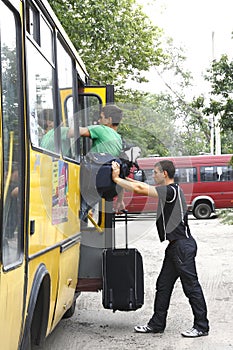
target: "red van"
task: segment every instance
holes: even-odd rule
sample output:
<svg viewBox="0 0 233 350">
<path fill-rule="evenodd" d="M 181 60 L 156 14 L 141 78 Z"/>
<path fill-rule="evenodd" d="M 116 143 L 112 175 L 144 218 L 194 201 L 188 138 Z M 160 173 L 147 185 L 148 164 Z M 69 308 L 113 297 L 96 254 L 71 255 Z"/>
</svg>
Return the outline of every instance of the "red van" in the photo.
<svg viewBox="0 0 233 350">
<path fill-rule="evenodd" d="M 209 155 L 173 157 L 157 157 L 141 158 L 137 159 L 140 169 L 144 169 L 147 184 L 154 185 L 153 170 L 155 164 L 161 160 L 168 159 L 174 162 L 176 168 L 175 181 L 180 184 L 184 192 L 189 210 L 191 211 L 196 218 L 203 219 L 209 218 L 216 209 L 233 207 L 233 168 L 230 162 L 233 154 L 225 155 Z M 125 191 L 124 199 L 127 210 L 131 213 L 146 213 L 155 212 L 156 208 L 156 199 L 140 195 Z"/>
</svg>

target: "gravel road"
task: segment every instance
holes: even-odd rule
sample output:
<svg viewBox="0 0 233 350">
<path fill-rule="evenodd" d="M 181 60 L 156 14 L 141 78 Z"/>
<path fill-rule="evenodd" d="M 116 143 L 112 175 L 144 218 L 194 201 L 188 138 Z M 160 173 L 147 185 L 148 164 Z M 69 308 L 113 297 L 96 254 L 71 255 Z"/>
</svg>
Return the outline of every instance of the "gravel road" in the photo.
<svg viewBox="0 0 233 350">
<path fill-rule="evenodd" d="M 138 248 L 143 257 L 145 278 L 145 302 L 143 307 L 135 312 L 113 312 L 102 308 L 102 293 L 83 293 L 78 299 L 74 316 L 66 320 L 62 320 L 53 332 L 46 340 L 44 346 L 35 349 L 46 350 L 64 350 L 128 349 L 190 350 L 233 350 L 233 259 L 232 255 L 233 247 L 233 226 L 222 224 L 217 217 L 206 220 L 197 220 L 191 216 L 189 220 L 192 233 L 198 243 L 197 268 L 199 277 L 206 299 L 208 307 L 208 315 L 211 330 L 209 336 L 196 339 L 183 338 L 179 333 L 192 325 L 192 314 L 188 301 L 184 295 L 179 280 L 177 283 L 172 296 L 168 317 L 166 330 L 163 335 L 151 334 L 136 334 L 133 330 L 134 325 L 146 323 L 152 314 L 155 285 L 155 280 L 158 275 L 167 243 L 159 243 L 154 220 L 138 221 L 129 222 L 129 246 Z M 117 242 L 119 246 L 123 245 L 123 223 L 117 223 Z"/>
</svg>

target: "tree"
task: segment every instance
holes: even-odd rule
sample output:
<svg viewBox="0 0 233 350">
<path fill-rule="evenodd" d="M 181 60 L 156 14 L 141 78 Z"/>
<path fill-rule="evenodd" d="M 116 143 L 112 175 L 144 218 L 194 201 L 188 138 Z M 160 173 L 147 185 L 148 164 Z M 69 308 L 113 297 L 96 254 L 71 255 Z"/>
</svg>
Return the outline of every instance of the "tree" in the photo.
<svg viewBox="0 0 233 350">
<path fill-rule="evenodd" d="M 211 89 L 210 93 L 212 97 L 209 102 L 209 106 L 204 109 L 203 111 L 207 116 L 212 115 L 216 116 L 219 115 L 220 117 L 220 125 L 223 131 L 233 131 L 233 61 L 230 61 L 227 55 L 222 55 L 219 61 L 214 60 L 212 63 L 211 68 L 207 71 L 206 80 L 211 83 Z"/>
<path fill-rule="evenodd" d="M 143 13 L 142 7 L 137 4 L 135 0 L 111 0 L 107 2 L 88 0 L 79 1 L 69 0 L 49 0 L 51 5 L 77 50 L 83 59 L 92 78 L 103 83 L 113 83 L 116 89 L 115 100 L 117 104 L 122 104 L 127 117 L 122 125 L 121 131 L 123 136 L 131 141 L 140 145 L 143 150 L 143 155 L 158 153 L 162 155 L 177 154 L 197 151 L 204 148 L 199 142 L 193 141 L 195 135 L 190 131 L 178 130 L 175 126 L 175 120 L 184 116 L 189 123 L 188 115 L 191 109 L 186 102 L 182 94 L 177 93 L 177 87 L 167 86 L 172 94 L 151 95 L 123 88 L 127 79 L 132 79 L 140 83 L 146 80 L 143 73 L 153 67 L 159 67 L 159 72 L 161 76 L 167 71 L 175 77 L 181 90 L 186 88 L 190 85 L 191 75 L 183 69 L 182 63 L 185 59 L 182 49 L 174 47 L 172 40 L 162 37 L 162 31 L 151 23 L 150 19 Z"/>
<path fill-rule="evenodd" d="M 171 95 L 162 93 L 158 95 L 146 94 L 142 94 L 141 97 L 137 96 L 135 101 L 132 100 L 127 103 L 119 104 L 124 112 L 124 118 L 118 130 L 127 142 L 139 146 L 142 150 L 142 157 L 154 154 L 158 154 L 162 156 L 170 156 L 193 155 L 209 151 L 209 143 L 200 127 L 193 121 L 191 122 L 190 112 L 188 115 L 189 121 L 183 120 L 177 116 L 180 107 Z"/>
<path fill-rule="evenodd" d="M 148 70 L 151 65 L 158 65 L 163 57 L 162 50 L 159 42 L 161 34 L 160 29 L 153 25 L 148 17 L 144 14 L 140 5 L 137 5 L 136 0 L 110 0 L 106 1 L 94 0 L 48 0 L 51 6 L 58 17 L 71 40 L 84 61 L 92 79 L 109 84 L 113 83 L 117 86 L 123 86 L 126 80 L 130 77 L 138 81 L 146 81 L 142 72 Z"/>
<path fill-rule="evenodd" d="M 233 65 L 233 61 L 230 61 L 227 55 L 222 55 L 219 61 L 214 60 L 211 65 L 206 74 L 205 79 L 210 82 L 210 88 L 209 95 L 206 97 L 202 95 L 193 99 L 192 106 L 197 109 L 200 113 L 210 120 L 214 120 L 214 124 L 219 123 L 221 130 L 221 149 L 222 153 L 232 153 L 233 151 L 232 141 L 233 135 Z"/>
</svg>

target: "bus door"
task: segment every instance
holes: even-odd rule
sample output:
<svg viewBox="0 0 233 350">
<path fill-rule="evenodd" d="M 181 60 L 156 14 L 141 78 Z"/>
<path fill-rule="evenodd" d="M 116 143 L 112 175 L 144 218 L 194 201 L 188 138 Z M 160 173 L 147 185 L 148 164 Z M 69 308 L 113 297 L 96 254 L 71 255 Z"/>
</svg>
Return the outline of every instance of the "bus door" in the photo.
<svg viewBox="0 0 233 350">
<path fill-rule="evenodd" d="M 24 126 L 22 106 L 23 82 L 22 84 L 20 65 L 22 68 L 21 53 L 21 47 L 22 43 L 20 33 L 20 21 L 18 13 L 9 8 L 0 0 L 0 52 L 1 58 L 0 103 L 0 180 L 1 184 L 0 201 L 0 272 L 0 336 L 2 349 L 17 349 L 18 347 L 24 312 L 25 296 L 25 271 L 23 223 L 24 215 L 25 185 L 24 160 L 25 150 L 23 147 L 24 137 Z"/>
<path fill-rule="evenodd" d="M 88 215 L 88 222 L 87 227 L 82 229 L 81 248 L 79 271 L 78 291 L 96 291 L 102 288 L 102 252 L 105 247 L 110 247 L 112 240 L 112 203 L 99 198 L 99 202 L 91 209 Z M 100 115 L 101 107 L 107 103 L 113 102 L 113 86 L 95 86 L 91 87 L 85 87 L 84 93 L 79 95 L 80 116 L 79 121 L 79 126 L 84 126 L 97 124 Z M 81 158 L 88 152 L 91 146 L 91 141 L 88 137 L 81 140 Z"/>
</svg>

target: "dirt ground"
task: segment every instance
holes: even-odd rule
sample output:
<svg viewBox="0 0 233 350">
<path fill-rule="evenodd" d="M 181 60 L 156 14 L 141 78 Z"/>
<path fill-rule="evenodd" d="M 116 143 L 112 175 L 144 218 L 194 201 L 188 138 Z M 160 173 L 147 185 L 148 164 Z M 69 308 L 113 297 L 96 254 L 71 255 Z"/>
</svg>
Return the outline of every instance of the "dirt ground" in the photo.
<svg viewBox="0 0 233 350">
<path fill-rule="evenodd" d="M 129 246 L 138 248 L 143 257 L 144 266 L 145 300 L 144 306 L 137 311 L 125 312 L 113 312 L 102 308 L 102 293 L 84 293 L 78 298 L 74 316 L 66 320 L 62 320 L 53 332 L 47 339 L 43 347 L 36 348 L 42 350 L 53 350 L 118 349 L 132 349 L 187 350 L 233 350 L 233 259 L 232 255 L 233 247 L 233 226 L 221 224 L 217 217 L 207 220 L 196 220 L 191 215 L 189 221 L 192 233 L 198 243 L 197 268 L 199 277 L 206 299 L 208 307 L 208 316 L 210 323 L 210 332 L 208 337 L 201 337 L 196 339 L 184 338 L 179 333 L 187 328 L 191 328 L 193 320 L 190 306 L 182 290 L 179 280 L 172 295 L 165 334 L 140 334 L 134 333 L 133 329 L 136 324 L 142 325 L 148 321 L 152 313 L 155 285 L 155 280 L 158 275 L 167 243 L 159 243 L 154 221 L 135 221 L 129 222 Z M 123 243 L 123 223 L 117 223 L 117 243 L 120 247 Z"/>
</svg>

